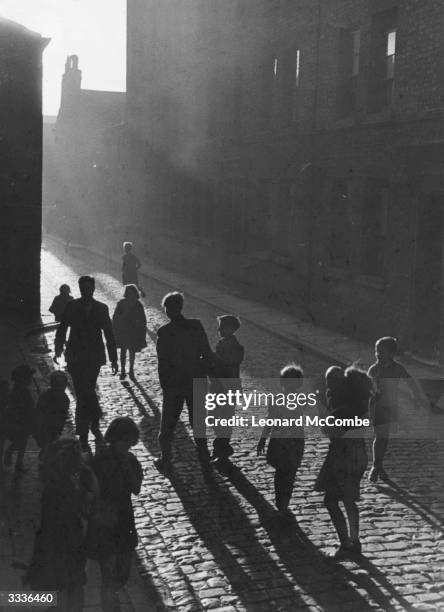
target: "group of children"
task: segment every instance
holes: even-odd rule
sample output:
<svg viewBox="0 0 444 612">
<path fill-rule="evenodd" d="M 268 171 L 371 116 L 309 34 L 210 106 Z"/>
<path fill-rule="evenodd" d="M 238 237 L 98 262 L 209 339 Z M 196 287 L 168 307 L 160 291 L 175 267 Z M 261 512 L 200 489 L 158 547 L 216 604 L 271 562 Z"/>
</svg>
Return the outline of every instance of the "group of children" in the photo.
<svg viewBox="0 0 444 612">
<path fill-rule="evenodd" d="M 51 372 L 48 388 L 40 394 L 35 404 L 31 390 L 34 370 L 24 364 L 14 368 L 11 374 L 12 388 L 3 381 L 0 385 L 0 469 L 11 467 L 16 453 L 15 472 L 17 476 L 26 470 L 23 462 L 28 439 L 32 435 L 40 447 L 39 462 L 43 484 L 40 528 L 36 535 L 33 556 L 23 582 L 34 590 L 58 591 L 60 609 L 80 612 L 83 608 L 83 586 L 86 581 L 85 565 L 87 557 L 98 560 L 102 577 L 101 597 L 103 610 L 120 610 L 117 593 L 126 583 L 129 576 L 131 559 L 137 540 L 131 496 L 139 493 L 143 476 L 141 465 L 129 449 L 139 441 L 138 426 L 129 417 L 119 417 L 111 423 L 95 456 L 82 455 L 79 441 L 75 438 L 63 436 L 70 404 L 66 389 L 68 381 L 63 371 Z"/>
<path fill-rule="evenodd" d="M 33 434 L 40 448 L 40 461 L 44 483 L 41 529 L 37 536 L 33 560 L 26 578 L 33 589 L 61 590 L 74 609 L 81 609 L 86 555 L 98 559 L 102 569 L 102 602 L 105 609 L 119 609 L 115 593 L 128 579 L 130 559 L 137 540 L 130 495 L 139 493 L 143 475 L 140 464 L 129 450 L 139 439 L 139 430 L 130 418 L 120 417 L 112 422 L 105 435 L 105 445 L 87 463 L 75 438 L 62 437 L 69 410 L 69 399 L 66 393 L 68 379 L 61 370 L 50 374 L 49 388 L 41 393 L 35 406 L 30 388 L 34 371 L 26 365 L 20 365 L 11 372 L 12 388 L 0 381 L 0 466 L 10 467 L 16 452 L 15 472 L 24 471 L 23 461 L 28 437 Z M 387 478 L 383 463 L 391 432 L 398 419 L 398 383 L 403 378 L 409 385 L 417 402 L 421 401 L 421 392 L 402 365 L 395 360 L 397 347 L 395 338 L 385 337 L 377 341 L 375 348 L 376 361 L 366 373 L 356 368 L 329 367 L 325 375 L 325 406 L 336 417 L 361 417 L 369 412 L 374 426 L 373 465 L 369 474 L 370 481 Z M 361 553 L 358 501 L 361 481 L 367 466 L 367 455 L 364 435 L 344 427 L 325 429 L 330 441 L 328 451 L 315 483 L 314 490 L 324 492 L 324 502 L 340 541 L 336 557 L 340 559 Z M 134 379 L 135 353 L 146 346 L 146 318 L 139 296 L 137 272 L 140 263 L 131 257 L 131 244 L 125 246 L 123 281 L 127 281 L 124 296 L 116 306 L 113 322 L 117 345 L 121 350 L 121 379 L 126 376 L 126 354 L 129 350 L 129 376 Z M 266 454 L 266 462 L 275 469 L 274 485 L 276 506 L 281 515 L 288 514 L 296 476 L 304 454 L 303 427 L 297 435 L 287 436 L 277 427 L 265 427 L 257 446 L 257 455 Z M 209 377 L 211 390 L 217 392 L 241 387 L 240 367 L 244 357 L 244 349 L 235 336 L 241 324 L 234 314 L 218 317 L 220 339 L 215 346 L 213 368 Z M 229 458 L 234 452 L 231 442 L 232 428 L 216 428 L 213 446 L 213 460 L 222 471 L 230 465 Z M 304 377 L 303 368 L 291 363 L 281 370 L 280 377 L 283 393 L 294 393 L 301 389 Z M 71 297 L 69 287 L 63 284 L 50 309 L 59 322 Z M 286 409 L 273 406 L 269 416 L 282 416 Z M 85 519 L 89 522 L 86 537 L 83 525 Z M 343 502 L 345 514 L 338 503 Z M 4 451 L 5 440 L 10 443 Z"/>
<path fill-rule="evenodd" d="M 34 370 L 27 365 L 23 364 L 14 368 L 11 374 L 12 389 L 4 380 L 2 384 L 0 419 L 0 466 L 11 467 L 16 452 L 15 470 L 17 474 L 25 472 L 24 457 L 28 439 L 32 435 L 40 447 L 40 459 L 42 460 L 48 446 L 61 435 L 69 410 L 69 399 L 65 391 L 68 383 L 66 375 L 61 371 L 54 371 L 50 376 L 49 388 L 40 394 L 36 406 L 30 389 Z M 9 445 L 5 448 L 5 441 L 9 441 Z"/>
<path fill-rule="evenodd" d="M 411 390 L 416 405 L 422 403 L 422 395 L 419 387 L 401 364 L 396 361 L 397 343 L 395 338 L 383 337 L 376 342 L 375 349 L 376 362 L 370 367 L 367 373 L 353 366 L 345 369 L 335 366 L 328 368 L 325 375 L 325 404 L 328 411 L 337 418 L 347 419 L 369 415 L 374 428 L 373 453 L 373 464 L 369 473 L 369 481 L 376 482 L 378 478 L 389 480 L 383 464 L 391 433 L 398 427 L 398 393 L 400 380 L 405 380 Z M 334 558 L 341 559 L 362 553 L 359 536 L 359 511 L 356 503 L 360 497 L 360 484 L 368 463 L 364 432 L 346 427 L 328 427 L 323 431 L 330 439 L 328 452 L 315 482 L 314 490 L 324 493 L 324 502 L 341 543 Z M 301 463 L 304 450 L 303 430 L 292 437 L 284 437 L 277 427 L 265 427 L 257 447 L 258 456 L 264 453 L 266 439 L 270 437 L 266 457 L 267 461 L 275 470 L 275 494 L 276 506 L 281 514 L 287 514 L 297 471 Z M 280 373 L 282 389 L 285 393 L 295 392 L 301 386 L 303 371 L 298 365 L 288 365 Z M 290 416 L 281 414 L 285 408 L 273 408 L 269 412 L 269 416 Z M 343 502 L 345 515 L 338 503 Z"/>
<path fill-rule="evenodd" d="M 35 591 L 58 591 L 60 609 L 78 612 L 83 611 L 83 588 L 87 580 L 85 569 L 87 558 L 98 561 L 101 572 L 101 598 L 102 610 L 120 611 L 118 592 L 128 582 L 133 552 L 138 542 L 131 496 L 139 494 L 143 477 L 142 466 L 130 450 L 139 440 L 138 426 L 128 417 L 118 417 L 112 421 L 104 436 L 105 445 L 98 450 L 95 456 L 84 459 L 78 439 L 62 436 L 48 446 L 45 454 L 42 474 L 43 484 L 40 526 L 35 538 L 33 555 L 23 582 Z"/>
</svg>

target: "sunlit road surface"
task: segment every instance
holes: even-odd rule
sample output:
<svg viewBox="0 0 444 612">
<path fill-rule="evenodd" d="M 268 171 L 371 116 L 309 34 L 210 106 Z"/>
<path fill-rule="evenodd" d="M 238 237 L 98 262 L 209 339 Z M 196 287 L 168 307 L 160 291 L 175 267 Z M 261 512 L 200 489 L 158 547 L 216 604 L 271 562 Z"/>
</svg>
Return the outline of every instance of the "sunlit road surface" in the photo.
<svg viewBox="0 0 444 612">
<path fill-rule="evenodd" d="M 105 414 L 104 427 L 117 415 L 130 415 L 139 425 L 143 436 L 134 451 L 144 466 L 145 478 L 141 494 L 134 499 L 139 537 L 138 555 L 141 571 L 149 574 L 170 607 L 180 611 L 202 610 L 267 612 L 303 610 L 444 610 L 444 550 L 443 531 L 444 509 L 444 445 L 442 440 L 392 440 L 386 463 L 394 484 L 370 484 L 363 480 L 361 504 L 363 559 L 336 564 L 322 555 L 335 550 L 336 540 L 320 494 L 313 492 L 313 484 L 327 450 L 327 441 L 311 436 L 307 438 L 303 463 L 298 475 L 291 506 L 294 518 L 282 521 L 274 512 L 273 471 L 255 452 L 258 433 L 248 432 L 234 441 L 236 470 L 228 478 L 215 471 L 203 472 L 197 458 L 185 412 L 177 430 L 174 448 L 174 473 L 170 481 L 156 470 L 152 463 L 159 453 L 157 438 L 161 406 L 161 392 L 158 384 L 155 345 L 155 331 L 166 319 L 160 308 L 161 296 L 172 287 L 145 279 L 147 296 L 144 300 L 149 329 L 148 346 L 138 357 L 136 363 L 137 382 L 122 382 L 111 374 L 109 366 L 104 367 L 99 380 L 100 400 Z M 42 313 L 46 312 L 61 283 L 68 283 L 77 297 L 77 277 L 83 273 L 96 277 L 96 298 L 108 304 L 111 312 L 122 293 L 119 270 L 110 268 L 104 261 L 79 249 L 67 254 L 56 244 L 48 242 L 42 253 Z M 287 361 L 302 361 L 307 377 L 321 374 L 329 364 L 316 358 L 301 355 L 295 348 L 252 324 L 244 323 L 238 338 L 246 349 L 243 377 L 247 382 L 255 378 L 274 376 Z M 223 313 L 198 300 L 187 297 L 185 314 L 201 318 L 213 347 L 217 338 L 216 315 Z M 50 347 L 53 341 L 54 332 L 46 334 Z"/>
</svg>

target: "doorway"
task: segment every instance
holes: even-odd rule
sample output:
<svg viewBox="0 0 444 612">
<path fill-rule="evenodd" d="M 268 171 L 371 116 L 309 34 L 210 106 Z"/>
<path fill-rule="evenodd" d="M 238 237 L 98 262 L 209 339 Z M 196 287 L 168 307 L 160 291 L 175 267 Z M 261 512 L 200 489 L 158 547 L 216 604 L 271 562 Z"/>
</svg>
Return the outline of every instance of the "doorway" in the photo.
<svg viewBox="0 0 444 612">
<path fill-rule="evenodd" d="M 443 284 L 442 279 L 443 269 L 442 260 L 444 195 L 439 195 L 427 196 L 418 218 L 415 269 L 414 310 L 413 315 L 412 345 L 413 351 L 428 359 L 440 361 L 440 339 L 442 294 Z"/>
</svg>

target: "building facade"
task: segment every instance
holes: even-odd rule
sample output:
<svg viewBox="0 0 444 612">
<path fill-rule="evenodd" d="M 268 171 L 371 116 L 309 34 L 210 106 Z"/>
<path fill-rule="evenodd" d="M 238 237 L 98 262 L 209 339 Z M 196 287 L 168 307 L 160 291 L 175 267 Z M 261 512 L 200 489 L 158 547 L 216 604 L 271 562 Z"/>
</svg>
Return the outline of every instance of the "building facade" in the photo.
<svg viewBox="0 0 444 612">
<path fill-rule="evenodd" d="M 121 220 L 119 212 L 127 195 L 120 190 L 125 183 L 125 133 L 123 126 L 125 115 L 125 93 L 82 89 L 81 84 L 82 75 L 77 55 L 67 57 L 63 78 L 60 109 L 53 129 L 48 125 L 47 149 L 45 153 L 44 192 L 45 196 L 45 231 L 59 233 L 70 243 L 94 244 L 105 247 L 111 242 L 115 227 Z"/>
<path fill-rule="evenodd" d="M 0 296 L 0 310 L 13 312 L 17 314 L 36 314 L 40 312 L 40 274 L 42 170 L 42 53 L 49 40 L 13 22 L 0 18 L 0 89 L 1 93 L 0 116 L 0 147 L 2 154 L 2 165 L 0 171 L 0 275 L 3 289 Z"/>
<path fill-rule="evenodd" d="M 316 0 L 226 0 L 222 2 L 128 0 L 128 30 L 127 117 L 132 193 L 127 215 L 136 239 L 149 242 L 153 253 L 165 263 L 204 276 L 232 281 L 291 310 L 302 309 L 316 322 L 366 340 L 389 334 L 399 337 L 402 347 L 435 359 L 444 358 L 443 231 L 444 166 L 442 33 L 444 24 L 444 6 L 440 0 Z"/>
</svg>

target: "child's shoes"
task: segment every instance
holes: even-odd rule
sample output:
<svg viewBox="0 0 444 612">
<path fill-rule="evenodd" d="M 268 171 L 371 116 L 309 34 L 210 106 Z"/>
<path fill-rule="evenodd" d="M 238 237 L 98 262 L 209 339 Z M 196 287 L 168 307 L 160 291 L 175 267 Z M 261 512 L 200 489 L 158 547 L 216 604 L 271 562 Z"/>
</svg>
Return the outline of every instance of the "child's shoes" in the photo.
<svg viewBox="0 0 444 612">
<path fill-rule="evenodd" d="M 359 540 L 353 541 L 349 540 L 342 542 L 339 548 L 333 556 L 334 560 L 342 560 L 349 559 L 361 555 L 362 548 L 361 544 Z"/>
</svg>

